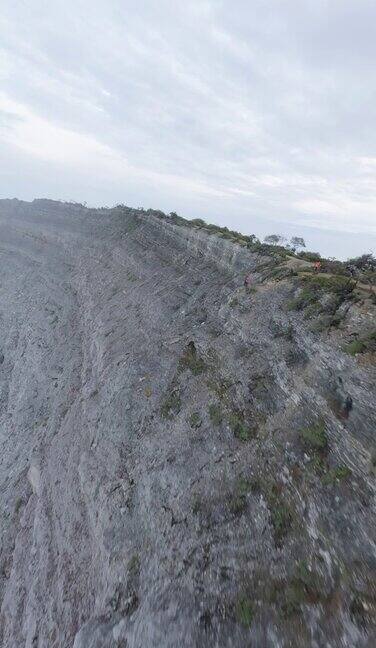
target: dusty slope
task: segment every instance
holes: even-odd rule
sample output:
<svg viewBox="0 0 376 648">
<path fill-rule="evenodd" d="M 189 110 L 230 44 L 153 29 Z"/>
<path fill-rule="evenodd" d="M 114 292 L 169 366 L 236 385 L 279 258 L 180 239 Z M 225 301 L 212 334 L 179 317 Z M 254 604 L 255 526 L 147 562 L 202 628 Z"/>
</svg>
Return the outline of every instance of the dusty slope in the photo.
<svg viewBox="0 0 376 648">
<path fill-rule="evenodd" d="M 264 260 L 231 243 L 166 223 L 151 215 L 129 211 L 97 211 L 46 201 L 0 201 L 0 535 L 0 644 L 5 647 L 103 648 L 290 646 L 372 646 L 376 638 L 374 478 L 369 468 L 375 433 L 375 368 L 343 354 L 333 341 L 310 334 L 301 316 L 288 314 L 283 306 L 292 289 L 288 282 L 260 284 L 256 293 L 245 295 L 241 284 L 245 271 L 257 269 Z M 344 406 L 348 394 L 354 407 L 346 419 Z"/>
</svg>

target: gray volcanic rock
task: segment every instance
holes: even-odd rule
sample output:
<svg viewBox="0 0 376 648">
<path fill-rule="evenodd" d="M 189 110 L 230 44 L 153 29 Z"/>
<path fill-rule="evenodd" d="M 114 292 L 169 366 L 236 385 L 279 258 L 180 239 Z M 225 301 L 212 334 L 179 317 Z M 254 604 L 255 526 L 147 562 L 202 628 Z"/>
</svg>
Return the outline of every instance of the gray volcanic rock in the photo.
<svg viewBox="0 0 376 648">
<path fill-rule="evenodd" d="M 79 205 L 40 200 L 29 203 L 0 200 L 0 604 L 0 645 L 9 648 L 94 648 L 291 647 L 364 647 L 376 644 L 375 463 L 375 365 L 342 353 L 341 330 L 323 335 L 312 332 L 301 314 L 289 312 L 285 306 L 296 290 L 291 279 L 265 280 L 265 270 L 272 260 L 197 228 L 178 226 L 156 213 L 122 208 L 92 210 Z M 347 314 L 352 327 L 360 320 L 374 323 L 374 312 L 354 304 Z M 251 271 L 256 290 L 245 293 L 242 278 Z"/>
</svg>

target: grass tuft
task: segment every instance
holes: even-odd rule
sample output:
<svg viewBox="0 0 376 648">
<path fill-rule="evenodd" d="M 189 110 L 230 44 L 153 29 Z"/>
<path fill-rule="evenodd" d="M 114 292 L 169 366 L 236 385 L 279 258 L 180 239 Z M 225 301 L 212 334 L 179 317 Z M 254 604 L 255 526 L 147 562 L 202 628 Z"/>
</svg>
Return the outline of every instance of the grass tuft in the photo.
<svg viewBox="0 0 376 648">
<path fill-rule="evenodd" d="M 316 424 L 309 427 L 305 428 L 300 431 L 300 436 L 306 446 L 310 449 L 314 451 L 325 451 L 328 446 L 328 440 L 325 427 L 325 423 L 321 421 Z"/>
<path fill-rule="evenodd" d="M 250 481 L 243 477 L 240 477 L 236 483 L 234 491 L 231 496 L 229 505 L 232 513 L 236 515 L 243 513 L 246 508 L 246 497 L 249 492 L 252 488 L 252 485 Z"/>
<path fill-rule="evenodd" d="M 212 425 L 218 426 L 222 423 L 223 419 L 223 416 L 221 410 L 219 406 L 213 403 L 214 404 L 210 404 L 208 409 L 211 422 L 214 424 Z"/>
<path fill-rule="evenodd" d="M 198 412 L 194 412 L 190 415 L 189 419 L 189 423 L 192 429 L 198 429 L 202 424 L 202 420 Z"/>
<path fill-rule="evenodd" d="M 337 482 L 343 481 L 347 479 L 352 475 L 352 471 L 348 466 L 344 465 L 340 465 L 330 470 L 323 476 L 322 481 L 323 484 L 328 486 L 333 485 Z"/>
<path fill-rule="evenodd" d="M 180 394 L 178 389 L 174 389 L 167 397 L 162 405 L 161 410 L 161 414 L 163 418 L 167 419 L 171 419 L 175 415 L 179 413 L 181 409 L 181 401 Z"/>
<path fill-rule="evenodd" d="M 235 611 L 235 615 L 238 622 L 245 627 L 250 627 L 252 623 L 254 614 L 252 602 L 246 595 L 241 595 L 238 599 L 236 603 Z"/>
<path fill-rule="evenodd" d="M 251 429 L 247 425 L 244 420 L 244 416 L 240 413 L 232 413 L 229 417 L 229 424 L 232 431 L 235 437 L 244 442 L 249 440 L 253 435 Z"/>
<path fill-rule="evenodd" d="M 273 529 L 275 543 L 277 547 L 281 546 L 285 537 L 290 529 L 293 522 L 293 512 L 291 506 L 283 497 L 281 493 L 281 488 L 279 484 L 273 483 L 267 487 L 265 494 L 270 514 L 270 519 Z"/>
<path fill-rule="evenodd" d="M 190 370 L 192 374 L 196 376 L 203 373 L 207 370 L 207 366 L 201 356 L 199 355 L 193 342 L 190 342 L 187 346 L 179 362 L 179 371 Z"/>
<path fill-rule="evenodd" d="M 364 353 L 368 351 L 372 352 L 376 352 L 376 330 L 375 330 L 359 338 L 344 346 L 343 350 L 350 355 L 354 356 L 358 354 Z"/>
</svg>

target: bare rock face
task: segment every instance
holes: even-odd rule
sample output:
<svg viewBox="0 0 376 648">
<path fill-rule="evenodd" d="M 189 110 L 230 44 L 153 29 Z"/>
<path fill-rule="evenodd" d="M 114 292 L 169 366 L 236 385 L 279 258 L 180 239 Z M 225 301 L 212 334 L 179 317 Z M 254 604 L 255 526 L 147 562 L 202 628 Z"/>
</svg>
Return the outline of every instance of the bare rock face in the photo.
<svg viewBox="0 0 376 648">
<path fill-rule="evenodd" d="M 6 648 L 82 648 L 303 647 L 367 647 L 376 644 L 375 469 L 375 364 L 343 353 L 339 332 L 324 335 L 311 332 L 304 317 L 285 308 L 295 289 L 290 279 L 262 281 L 269 259 L 198 229 L 177 226 L 157 214 L 124 208 L 92 210 L 76 205 L 40 200 L 29 203 L 0 200 L 0 605 L 0 644 Z M 349 312 L 353 326 L 363 312 L 355 304 Z M 246 292 L 243 286 L 244 273 L 251 273 L 254 285 Z"/>
</svg>

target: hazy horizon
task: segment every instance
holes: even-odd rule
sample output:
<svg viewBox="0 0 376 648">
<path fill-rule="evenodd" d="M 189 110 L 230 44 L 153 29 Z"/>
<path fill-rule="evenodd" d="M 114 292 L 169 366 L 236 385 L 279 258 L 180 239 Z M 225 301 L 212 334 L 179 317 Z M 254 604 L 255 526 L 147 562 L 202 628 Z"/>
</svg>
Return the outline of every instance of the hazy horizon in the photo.
<svg viewBox="0 0 376 648">
<path fill-rule="evenodd" d="M 189 3 L 150 0 L 142 5 L 128 0 L 57 2 L 50 6 L 39 0 L 25 6 L 24 2 L 4 0 L 0 12 L 0 197 L 30 200 L 39 197 L 85 202 L 94 206 L 120 203 L 177 212 L 188 219 L 197 217 L 262 237 L 270 233 L 304 236 L 308 248 L 329 256 L 344 258 L 376 250 L 376 133 L 374 127 L 374 102 L 376 83 L 373 67 L 376 51 L 373 27 L 376 17 L 376 5 L 368 0 L 353 1 L 297 0 L 263 2 L 239 0 L 235 7 L 229 0 L 193 0 Z"/>
</svg>

